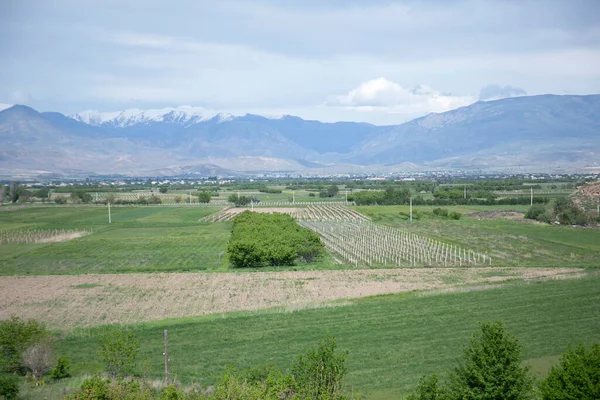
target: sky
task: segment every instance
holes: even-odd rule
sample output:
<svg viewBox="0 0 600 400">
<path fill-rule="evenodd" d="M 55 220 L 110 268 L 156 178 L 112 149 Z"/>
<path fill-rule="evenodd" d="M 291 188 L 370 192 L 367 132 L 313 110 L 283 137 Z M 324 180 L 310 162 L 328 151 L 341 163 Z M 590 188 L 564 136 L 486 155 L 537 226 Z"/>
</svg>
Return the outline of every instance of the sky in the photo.
<svg viewBox="0 0 600 400">
<path fill-rule="evenodd" d="M 431 112 L 442 112 L 483 100 L 535 94 L 587 94 L 600 93 L 600 1 L 434 0 L 429 1 L 279 0 L 185 0 L 168 2 L 152 0 L 0 0 L 0 104 L 26 104 L 40 111 L 56 111 L 69 114 L 87 110 L 113 111 L 130 108 L 148 109 L 189 105 L 235 114 L 251 113 L 272 116 L 287 114 L 324 121 L 363 121 L 378 124 L 400 123 Z"/>
</svg>

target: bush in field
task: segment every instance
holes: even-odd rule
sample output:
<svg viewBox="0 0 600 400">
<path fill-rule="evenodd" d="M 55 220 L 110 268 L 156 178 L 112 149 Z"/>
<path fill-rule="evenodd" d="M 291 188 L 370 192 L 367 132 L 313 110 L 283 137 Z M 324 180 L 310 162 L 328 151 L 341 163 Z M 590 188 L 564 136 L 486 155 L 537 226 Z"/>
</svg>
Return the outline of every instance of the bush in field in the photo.
<svg viewBox="0 0 600 400">
<path fill-rule="evenodd" d="M 139 341 L 132 332 L 125 331 L 118 329 L 111 329 L 100 336 L 100 350 L 98 354 L 101 360 L 104 362 L 106 371 L 114 377 L 118 376 L 125 372 L 131 372 L 134 367 L 137 354 L 139 350 Z"/>
<path fill-rule="evenodd" d="M 45 326 L 37 321 L 33 320 L 25 321 L 18 317 L 14 316 L 11 319 L 0 322 L 0 371 L 11 372 L 9 373 L 19 372 L 23 373 L 25 369 L 23 362 L 23 353 L 31 346 L 41 342 L 49 337 L 49 332 Z"/>
<path fill-rule="evenodd" d="M 238 195 L 234 193 L 228 197 L 228 202 L 232 203 L 237 207 L 248 205 L 250 203 L 250 199 L 248 197 L 244 196 L 238 196 Z"/>
<path fill-rule="evenodd" d="M 210 192 L 204 191 L 202 191 L 198 193 L 198 198 L 200 203 L 210 203 L 212 196 Z"/>
<path fill-rule="evenodd" d="M 58 380 L 70 377 L 71 376 L 69 371 L 70 367 L 68 360 L 64 357 L 59 357 L 56 364 L 50 371 L 50 377 L 55 380 Z"/>
<path fill-rule="evenodd" d="M 581 345 L 573 349 L 570 348 L 567 352 L 563 354 L 558 365 L 553 367 L 547 377 L 540 385 L 540 390 L 543 400 L 579 399 L 584 400 L 600 399 L 600 344 L 595 344 L 588 349 Z"/>
<path fill-rule="evenodd" d="M 449 213 L 449 216 L 451 219 L 458 220 L 462 217 L 462 214 L 458 212 L 454 211 L 453 211 Z"/>
<path fill-rule="evenodd" d="M 305 354 L 298 357 L 292 368 L 292 375 L 294 379 L 296 391 L 300 396 L 300 398 L 317 399 L 328 399 L 330 400 L 343 398 L 341 391 L 344 377 L 347 371 L 345 364 L 347 353 L 338 351 L 335 338 L 331 337 L 327 337 L 315 347 L 309 349 Z"/>
<path fill-rule="evenodd" d="M 448 210 L 443 208 L 434 208 L 433 210 L 433 214 L 439 216 L 443 217 L 447 217 L 448 215 Z"/>
<path fill-rule="evenodd" d="M 159 187 L 159 192 L 163 194 L 167 193 L 168 191 L 168 187 L 166 186 L 163 186 Z"/>
<path fill-rule="evenodd" d="M 293 218 L 288 215 L 276 213 L 272 214 L 253 213 L 246 210 L 234 219 L 232 234 L 228 246 L 229 259 L 235 267 L 251 267 L 293 265 L 297 259 L 301 258 L 309 262 L 322 253 L 323 245 L 318 235 L 307 228 L 299 226 Z"/>
<path fill-rule="evenodd" d="M 66 204 L 67 202 L 67 198 L 63 196 L 57 196 L 54 200 L 55 203 L 58 204 Z"/>
<path fill-rule="evenodd" d="M 529 398 L 533 383 L 528 374 L 528 368 L 522 365 L 523 358 L 520 345 L 514 336 L 505 331 L 503 324 L 499 321 L 494 323 L 485 322 L 480 324 L 480 332 L 474 335 L 469 346 L 464 349 L 463 357 L 451 374 L 449 386 L 449 399 L 497 399 L 516 400 Z"/>
<path fill-rule="evenodd" d="M 538 218 L 546 213 L 546 207 L 542 205 L 536 205 L 538 204 L 531 206 L 525 215 L 525 218 L 534 220 L 538 220 Z"/>
<path fill-rule="evenodd" d="M 444 400 L 448 398 L 447 389 L 440 384 L 439 379 L 437 374 L 432 374 L 434 375 L 428 377 L 424 377 L 420 379 L 418 387 L 416 393 L 408 396 L 406 400 Z"/>
</svg>

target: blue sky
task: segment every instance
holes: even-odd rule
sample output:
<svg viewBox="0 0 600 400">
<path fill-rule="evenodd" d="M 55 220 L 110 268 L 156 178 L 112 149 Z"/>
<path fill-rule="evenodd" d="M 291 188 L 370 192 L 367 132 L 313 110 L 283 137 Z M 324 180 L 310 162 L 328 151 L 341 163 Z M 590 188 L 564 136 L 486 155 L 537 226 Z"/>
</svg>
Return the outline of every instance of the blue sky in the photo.
<svg viewBox="0 0 600 400">
<path fill-rule="evenodd" d="M 326 121 L 349 120 L 382 124 L 397 123 L 431 112 L 441 112 L 479 100 L 529 94 L 587 94 L 600 92 L 600 1 L 508 1 L 348 1 L 344 0 L 250 1 L 61 0 L 0 0 L 0 104 L 27 104 L 41 111 L 59 111 L 67 114 L 89 109 L 112 111 L 128 108 L 155 108 L 191 105 L 237 114 L 252 113 L 271 115 L 289 114 Z"/>
</svg>

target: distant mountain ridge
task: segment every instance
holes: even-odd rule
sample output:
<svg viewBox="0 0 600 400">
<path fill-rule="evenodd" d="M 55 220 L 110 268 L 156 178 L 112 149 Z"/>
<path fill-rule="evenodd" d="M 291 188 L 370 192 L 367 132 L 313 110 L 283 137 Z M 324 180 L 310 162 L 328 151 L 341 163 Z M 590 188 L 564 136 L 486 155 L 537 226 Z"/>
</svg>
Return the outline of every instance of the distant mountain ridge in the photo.
<svg viewBox="0 0 600 400">
<path fill-rule="evenodd" d="M 19 105 L 0 111 L 0 175 L 16 170 L 43 171 L 80 171 L 84 173 L 119 173 L 132 175 L 155 174 L 199 173 L 203 171 L 238 172 L 289 172 L 320 173 L 432 169 L 439 168 L 496 168 L 517 163 L 534 167 L 559 164 L 569 166 L 600 165 L 600 95 L 572 96 L 543 95 L 512 98 L 477 103 L 443 113 L 431 114 L 399 125 L 383 126 L 350 122 L 325 123 L 288 116 L 270 118 L 249 114 L 241 116 L 219 113 L 199 107 L 186 106 L 153 110 L 134 109 L 108 113 L 88 111 L 68 116 L 54 112 L 40 113 L 29 107 Z"/>
</svg>

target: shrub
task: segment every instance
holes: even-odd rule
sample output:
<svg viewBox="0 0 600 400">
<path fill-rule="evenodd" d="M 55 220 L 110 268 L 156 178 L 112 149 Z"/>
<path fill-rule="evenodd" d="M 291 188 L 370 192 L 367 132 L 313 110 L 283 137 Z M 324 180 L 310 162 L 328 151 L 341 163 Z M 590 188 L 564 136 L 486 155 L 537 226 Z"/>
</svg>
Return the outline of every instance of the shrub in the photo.
<svg viewBox="0 0 600 400">
<path fill-rule="evenodd" d="M 0 375 L 0 396 L 7 400 L 17 399 L 19 394 L 19 385 L 18 378 L 14 375 Z"/>
<path fill-rule="evenodd" d="M 299 393 L 301 398 L 318 399 L 342 399 L 341 390 L 344 377 L 347 371 L 345 364 L 347 352 L 342 352 L 336 351 L 337 347 L 335 338 L 331 337 L 327 337 L 315 347 L 308 349 L 305 355 L 300 355 L 293 366 L 292 371 L 296 386 L 296 392 Z"/>
<path fill-rule="evenodd" d="M 433 214 L 439 216 L 443 217 L 447 217 L 448 215 L 448 210 L 443 208 L 434 208 L 433 210 Z"/>
<path fill-rule="evenodd" d="M 462 216 L 462 214 L 458 212 L 454 211 L 453 211 L 449 213 L 449 217 L 452 219 L 456 220 L 460 220 L 460 219 Z"/>
<path fill-rule="evenodd" d="M 28 347 L 23 354 L 23 363 L 31 372 L 36 383 L 48 372 L 49 372 L 53 363 L 53 354 L 49 344 L 46 340 L 41 342 L 35 343 Z"/>
<path fill-rule="evenodd" d="M 59 357 L 55 366 L 51 369 L 50 373 L 50 377 L 55 380 L 66 378 L 71 376 L 69 371 L 70 367 L 68 360 L 64 357 Z"/>
<path fill-rule="evenodd" d="M 448 394 L 445 388 L 440 386 L 439 381 L 437 374 L 433 374 L 432 376 L 428 377 L 424 377 L 420 379 L 418 388 L 416 393 L 408 396 L 406 400 L 440 400 L 447 399 Z"/>
<path fill-rule="evenodd" d="M 540 392 L 544 400 L 575 399 L 587 400 L 600 399 L 600 344 L 596 344 L 587 349 L 581 345 L 573 349 L 569 348 L 567 352 L 563 354 L 558 365 L 553 367 L 547 377 L 540 385 Z"/>
<path fill-rule="evenodd" d="M 111 329 L 100 336 L 100 344 L 101 350 L 97 353 L 105 365 L 106 371 L 115 377 L 122 373 L 131 371 L 135 365 L 135 361 L 139 348 L 139 340 L 135 338 L 133 332 L 129 332 L 117 329 Z"/>
<path fill-rule="evenodd" d="M 200 203 L 210 203 L 212 196 L 210 192 L 204 191 L 202 191 L 198 193 L 198 198 Z"/>
<path fill-rule="evenodd" d="M 54 200 L 55 204 L 66 204 L 67 202 L 67 198 L 63 196 L 57 196 Z"/>
<path fill-rule="evenodd" d="M 540 216 L 545 214 L 546 212 L 546 207 L 542 205 L 534 205 L 529 208 L 525 215 L 525 218 L 530 219 L 537 220 Z"/>
<path fill-rule="evenodd" d="M 45 326 L 37 321 L 33 320 L 25 321 L 18 317 L 14 316 L 11 319 L 0 322 L 0 369 L 7 372 L 24 372 L 24 368 L 22 360 L 23 352 L 32 345 L 40 342 L 49 337 L 49 332 Z"/>
</svg>

